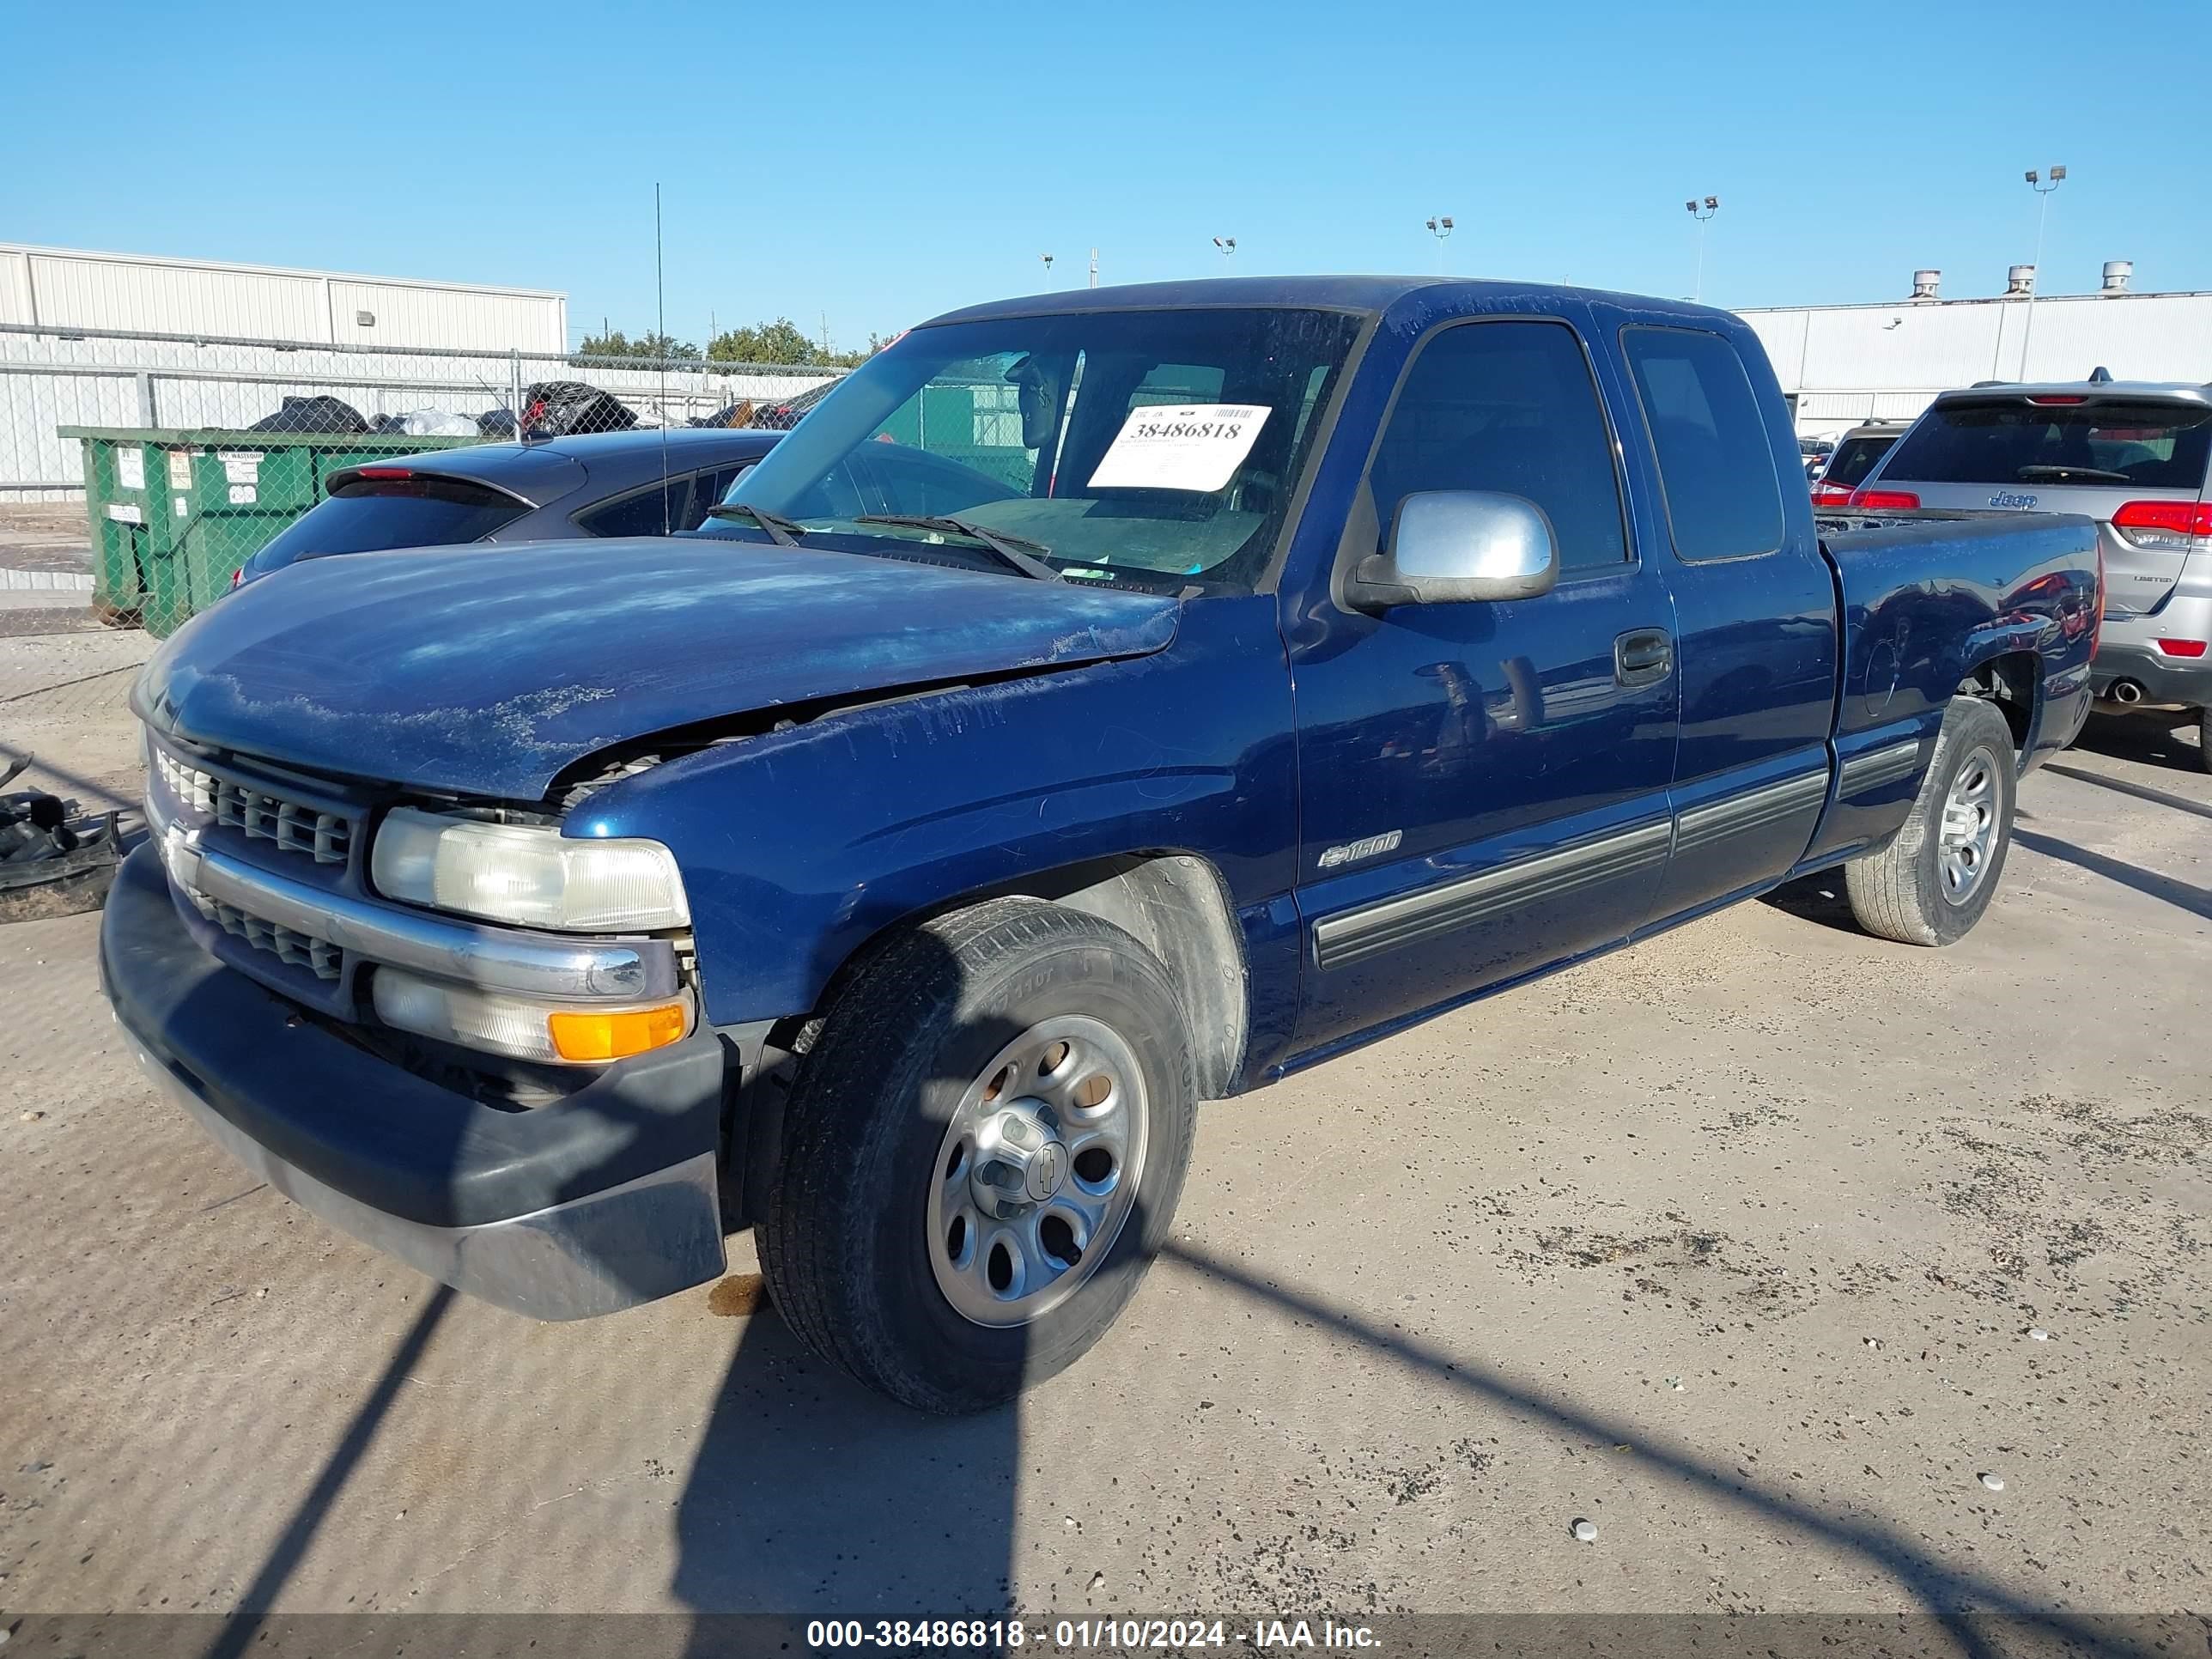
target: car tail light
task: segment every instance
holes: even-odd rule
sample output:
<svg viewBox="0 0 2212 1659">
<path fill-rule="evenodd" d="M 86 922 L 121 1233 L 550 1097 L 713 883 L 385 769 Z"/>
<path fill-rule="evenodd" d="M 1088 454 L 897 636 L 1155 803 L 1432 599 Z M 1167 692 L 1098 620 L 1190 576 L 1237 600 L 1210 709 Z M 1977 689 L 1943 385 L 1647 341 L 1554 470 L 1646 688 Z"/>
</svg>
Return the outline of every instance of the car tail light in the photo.
<svg viewBox="0 0 2212 1659">
<path fill-rule="evenodd" d="M 2150 550 L 2187 551 L 2201 549 L 2212 536 L 2212 503 L 2196 501 L 2142 501 L 2125 503 L 2113 514 L 2112 524 L 2135 544 Z"/>
<path fill-rule="evenodd" d="M 1847 506 L 1850 501 L 1852 492 L 1846 487 L 1836 485 L 1815 484 L 1811 492 L 1812 504 L 1816 507 L 1838 508 Z"/>
<path fill-rule="evenodd" d="M 2042 406 L 2070 406 L 2084 404 L 2088 401 L 2085 396 L 2067 394 L 2031 395 L 2027 400 L 2031 405 Z"/>
<path fill-rule="evenodd" d="M 403 480 L 411 478 L 414 475 L 412 468 L 396 466 L 362 466 L 355 470 L 356 477 L 366 479 Z"/>
<path fill-rule="evenodd" d="M 1873 511 L 1917 510 L 1921 504 L 1917 492 L 1875 489 L 1862 487 L 1850 496 L 1849 505 L 1856 509 Z"/>
<path fill-rule="evenodd" d="M 234 568 L 228 586 L 234 590 L 242 585 L 243 573 L 243 568 Z"/>
<path fill-rule="evenodd" d="M 2203 657 L 2207 649 L 2207 642 L 2200 640 L 2160 638 L 2154 641 L 2162 653 L 2173 657 L 2195 659 Z"/>
</svg>

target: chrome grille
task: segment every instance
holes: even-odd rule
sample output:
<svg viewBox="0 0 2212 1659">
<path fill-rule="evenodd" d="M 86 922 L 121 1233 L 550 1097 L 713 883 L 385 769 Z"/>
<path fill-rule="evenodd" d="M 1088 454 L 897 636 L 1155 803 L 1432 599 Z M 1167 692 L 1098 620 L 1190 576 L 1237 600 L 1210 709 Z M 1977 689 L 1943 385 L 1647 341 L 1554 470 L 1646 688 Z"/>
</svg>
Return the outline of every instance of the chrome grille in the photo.
<svg viewBox="0 0 2212 1659">
<path fill-rule="evenodd" d="M 157 744 L 152 746 L 153 760 L 165 784 L 178 799 L 191 809 L 253 839 L 267 839 L 283 850 L 307 854 L 319 863 L 342 865 L 347 862 L 352 827 L 349 819 L 259 791 L 187 764 Z"/>
<path fill-rule="evenodd" d="M 241 939 L 255 948 L 269 951 L 288 963 L 307 967 L 319 978 L 334 982 L 342 977 L 344 959 L 341 949 L 327 941 L 258 918 L 221 901 L 207 900 L 196 893 L 193 896 L 227 932 Z"/>
</svg>

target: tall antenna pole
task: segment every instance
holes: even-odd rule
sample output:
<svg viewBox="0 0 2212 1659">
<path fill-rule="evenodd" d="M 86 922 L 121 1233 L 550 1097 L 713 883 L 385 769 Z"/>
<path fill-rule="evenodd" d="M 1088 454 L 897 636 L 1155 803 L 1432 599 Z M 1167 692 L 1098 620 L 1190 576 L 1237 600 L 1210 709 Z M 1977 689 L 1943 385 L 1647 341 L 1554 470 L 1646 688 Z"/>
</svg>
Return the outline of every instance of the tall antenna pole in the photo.
<svg viewBox="0 0 2212 1659">
<path fill-rule="evenodd" d="M 1098 287 L 1098 249 L 1094 247 L 1091 250 L 1089 272 L 1089 286 L 1092 289 Z"/>
<path fill-rule="evenodd" d="M 669 347 L 665 329 L 665 295 L 662 240 L 661 185 L 655 181 L 655 248 L 658 352 L 660 357 L 659 409 L 660 425 L 659 447 L 662 463 L 662 482 L 663 535 L 672 534 L 667 487 L 669 471 L 667 441 L 668 410 L 666 392 L 667 353 Z"/>
</svg>

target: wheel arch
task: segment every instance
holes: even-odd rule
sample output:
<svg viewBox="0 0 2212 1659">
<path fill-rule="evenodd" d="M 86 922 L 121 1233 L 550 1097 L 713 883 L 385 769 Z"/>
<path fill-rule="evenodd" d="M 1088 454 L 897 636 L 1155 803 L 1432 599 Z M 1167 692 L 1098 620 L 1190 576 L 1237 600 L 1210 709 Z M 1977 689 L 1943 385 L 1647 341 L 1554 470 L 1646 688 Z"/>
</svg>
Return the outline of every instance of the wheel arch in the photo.
<svg viewBox="0 0 2212 1659">
<path fill-rule="evenodd" d="M 2033 651 L 2016 649 L 1994 652 L 1971 665 L 1960 687 L 1960 693 L 1991 702 L 2004 717 L 2013 738 L 2016 765 L 2023 768 L 2033 750 L 2044 706 L 2044 662 Z"/>
<path fill-rule="evenodd" d="M 888 940 L 937 917 L 999 897 L 1025 896 L 1067 906 L 1119 926 L 1154 953 L 1166 969 L 1187 1020 L 1201 1098 L 1218 1098 L 1234 1091 L 1249 1040 L 1249 1007 L 1247 967 L 1229 887 L 1216 865 L 1202 855 L 1180 849 L 1152 849 L 1088 858 L 949 895 L 896 917 L 864 939 L 831 972 L 817 1012 L 828 1010 L 856 971 Z"/>
</svg>

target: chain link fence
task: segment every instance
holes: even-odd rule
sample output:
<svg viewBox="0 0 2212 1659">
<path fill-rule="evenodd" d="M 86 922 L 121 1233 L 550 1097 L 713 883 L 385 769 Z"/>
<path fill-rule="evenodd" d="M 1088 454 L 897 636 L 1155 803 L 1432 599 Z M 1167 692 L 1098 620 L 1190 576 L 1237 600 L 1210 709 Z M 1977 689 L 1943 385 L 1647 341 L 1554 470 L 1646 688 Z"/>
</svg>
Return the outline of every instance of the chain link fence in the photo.
<svg viewBox="0 0 2212 1659">
<path fill-rule="evenodd" d="M 227 592 L 234 572 L 327 495 L 334 473 L 442 447 L 628 429 L 711 426 L 788 428 L 844 371 L 836 368 L 507 351 L 409 349 L 0 324 L 0 769 L 29 753 L 40 763 L 29 781 L 86 799 L 136 798 L 137 743 L 125 699 L 137 668 L 169 632 Z"/>
</svg>

